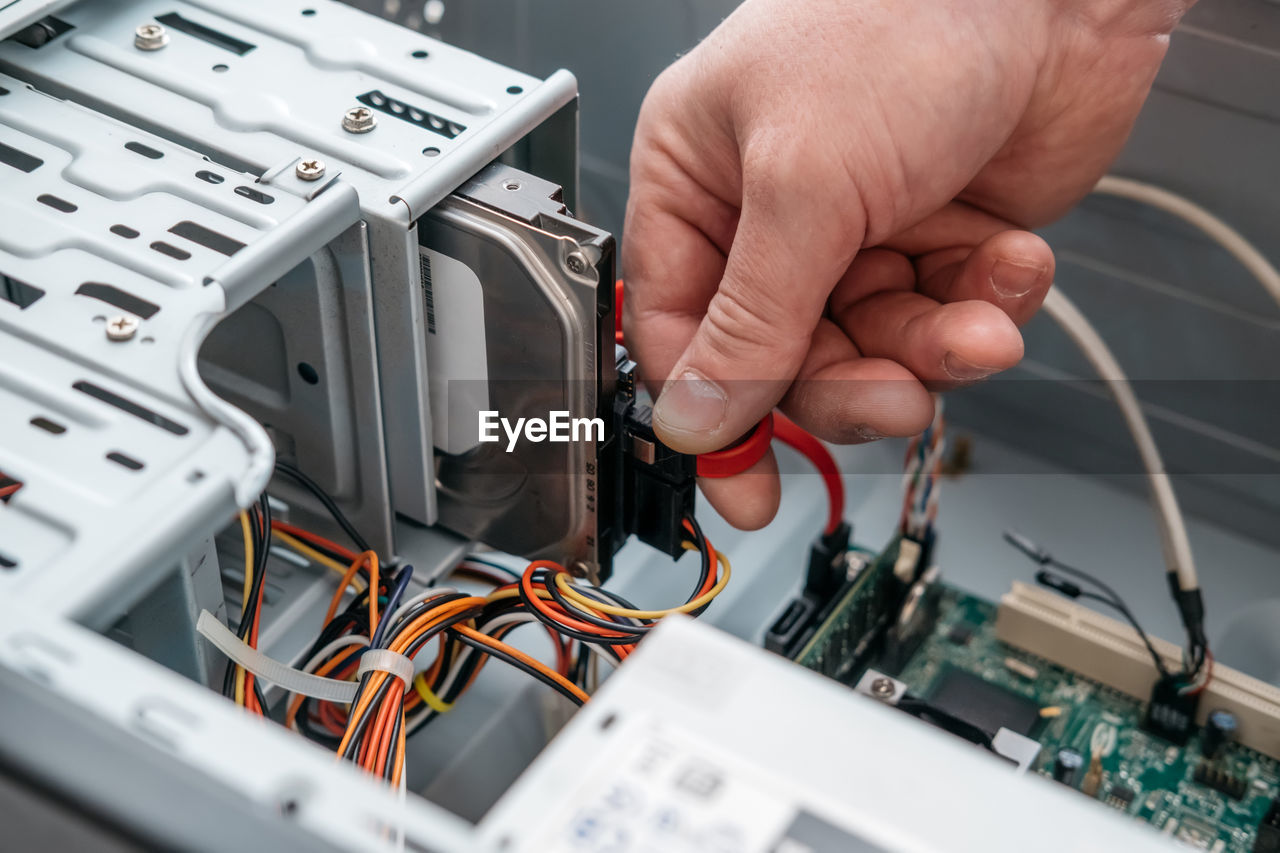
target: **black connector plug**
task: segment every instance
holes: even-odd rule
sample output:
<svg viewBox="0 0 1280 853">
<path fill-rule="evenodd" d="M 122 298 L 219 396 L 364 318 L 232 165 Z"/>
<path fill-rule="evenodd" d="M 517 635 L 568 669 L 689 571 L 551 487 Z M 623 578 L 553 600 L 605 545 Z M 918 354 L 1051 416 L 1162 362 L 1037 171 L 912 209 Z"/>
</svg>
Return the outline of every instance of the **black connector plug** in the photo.
<svg viewBox="0 0 1280 853">
<path fill-rule="evenodd" d="M 688 537 L 683 521 L 694 513 L 696 494 L 696 457 L 673 450 L 660 441 L 653 430 L 651 408 L 637 402 L 637 367 L 624 350 L 619 349 L 617 386 L 614 401 L 614 443 L 607 462 L 613 472 L 611 493 L 601 495 L 601 507 L 613 515 L 608 527 L 602 524 L 602 534 L 612 538 L 612 551 L 616 552 L 631 535 L 673 558 L 679 558 L 684 552 L 683 543 Z"/>
<path fill-rule="evenodd" d="M 824 599 L 834 593 L 845 582 L 847 571 L 847 554 L 852 532 L 851 526 L 843 520 L 833 532 L 821 534 L 811 547 L 804 588 L 804 593 Z"/>
<path fill-rule="evenodd" d="M 1178 745 L 1185 745 L 1195 729 L 1195 720 L 1200 698 L 1198 694 L 1180 692 L 1183 682 L 1179 675 L 1172 674 L 1159 678 L 1155 683 L 1142 725 L 1143 729 Z"/>
</svg>

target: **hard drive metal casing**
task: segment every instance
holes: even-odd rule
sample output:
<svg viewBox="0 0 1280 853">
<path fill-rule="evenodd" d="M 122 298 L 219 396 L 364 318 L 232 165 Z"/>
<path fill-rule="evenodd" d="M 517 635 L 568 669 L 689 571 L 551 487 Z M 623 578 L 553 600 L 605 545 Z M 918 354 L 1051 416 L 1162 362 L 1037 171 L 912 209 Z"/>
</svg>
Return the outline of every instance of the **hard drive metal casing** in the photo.
<svg viewBox="0 0 1280 853">
<path fill-rule="evenodd" d="M 502 164 L 493 164 L 418 222 L 423 255 L 462 262 L 474 275 L 483 293 L 483 366 L 464 379 L 432 375 L 437 401 L 447 398 L 440 385 L 446 384 L 451 424 L 471 425 L 467 438 L 437 436 L 436 475 L 441 524 L 503 550 L 535 558 L 562 560 L 584 576 L 607 575 L 613 547 L 598 537 L 604 470 L 600 456 L 612 437 L 611 411 L 614 383 L 613 305 L 614 241 L 610 235 L 574 219 L 563 203 L 559 186 Z M 509 417 L 546 417 L 553 412 L 567 412 L 570 418 L 600 418 L 601 434 L 582 431 L 579 439 L 561 443 L 519 441 L 475 442 L 475 407 L 486 398 L 488 409 Z M 435 315 L 436 327 L 453 320 Z M 437 327 L 430 334 L 450 333 Z"/>
</svg>

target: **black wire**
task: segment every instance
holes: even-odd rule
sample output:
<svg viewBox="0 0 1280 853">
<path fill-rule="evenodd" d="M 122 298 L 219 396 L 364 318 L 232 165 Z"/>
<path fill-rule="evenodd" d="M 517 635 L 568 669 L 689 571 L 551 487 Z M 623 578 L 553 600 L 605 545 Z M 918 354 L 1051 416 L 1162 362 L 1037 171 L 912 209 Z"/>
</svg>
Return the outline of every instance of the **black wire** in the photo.
<svg viewBox="0 0 1280 853">
<path fill-rule="evenodd" d="M 315 496 L 361 552 L 373 550 L 369 545 L 368 541 L 364 539 L 337 505 L 335 501 L 312 479 L 294 466 L 278 460 L 275 466 L 276 471 L 293 480 Z"/>
<path fill-rule="evenodd" d="M 1007 531 L 1003 534 L 1005 540 L 1037 563 L 1051 567 L 1057 571 L 1084 581 L 1102 591 L 1103 596 L 1081 590 L 1077 596 L 1101 602 L 1121 613 L 1138 634 L 1147 649 L 1158 672 L 1163 678 L 1168 678 L 1170 674 L 1161 657 L 1155 649 L 1149 637 L 1120 595 L 1111 587 L 1093 574 L 1064 563 L 1020 535 Z M 1191 670 L 1184 670 L 1180 675 L 1187 678 L 1194 678 L 1203 662 L 1197 645 L 1193 640 L 1190 651 L 1195 665 Z"/>
<path fill-rule="evenodd" d="M 1077 578 L 1091 584 L 1102 591 L 1105 595 L 1098 595 L 1082 591 L 1080 596 L 1102 602 L 1122 614 L 1129 623 L 1137 632 L 1148 650 L 1157 669 L 1161 676 L 1168 677 L 1169 673 L 1161 657 L 1156 651 L 1147 634 L 1120 595 L 1108 585 L 1091 574 L 1050 557 L 1048 562 L 1055 570 Z"/>
<path fill-rule="evenodd" d="M 1082 590 L 1079 597 L 1097 601 L 1113 608 L 1122 614 L 1139 635 L 1144 645 L 1147 649 L 1159 674 L 1164 678 L 1168 678 L 1170 674 L 1164 664 L 1163 660 L 1154 647 L 1149 637 L 1127 608 L 1122 603 L 1097 594 Z"/>
<path fill-rule="evenodd" d="M 574 703 L 579 706 L 583 704 L 581 700 L 556 681 L 546 676 L 535 668 L 528 665 L 516 658 L 499 649 L 490 647 L 481 642 L 461 634 L 455 634 L 457 641 L 483 652 L 489 656 L 501 660 L 533 677 L 551 687 Z"/>
</svg>

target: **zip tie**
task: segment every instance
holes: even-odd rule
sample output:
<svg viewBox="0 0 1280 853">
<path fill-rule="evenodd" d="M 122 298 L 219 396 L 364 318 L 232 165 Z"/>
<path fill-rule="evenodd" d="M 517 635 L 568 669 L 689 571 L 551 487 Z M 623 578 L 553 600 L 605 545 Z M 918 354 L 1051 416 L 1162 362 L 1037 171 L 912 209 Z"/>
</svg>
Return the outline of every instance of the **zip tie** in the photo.
<svg viewBox="0 0 1280 853">
<path fill-rule="evenodd" d="M 357 672 L 357 681 L 370 671 L 379 671 L 388 673 L 401 681 L 406 692 L 410 689 L 415 671 L 413 661 L 405 655 L 386 649 L 372 649 L 366 651 L 362 654 Z"/>
<path fill-rule="evenodd" d="M 198 632 L 208 640 L 232 661 L 262 680 L 275 684 L 290 692 L 326 701 L 348 704 L 354 701 L 358 687 L 358 683 L 317 676 L 288 666 L 249 646 L 233 633 L 216 617 L 205 609 L 199 617 L 196 628 Z M 360 668 L 363 673 L 364 667 L 363 660 Z"/>
</svg>

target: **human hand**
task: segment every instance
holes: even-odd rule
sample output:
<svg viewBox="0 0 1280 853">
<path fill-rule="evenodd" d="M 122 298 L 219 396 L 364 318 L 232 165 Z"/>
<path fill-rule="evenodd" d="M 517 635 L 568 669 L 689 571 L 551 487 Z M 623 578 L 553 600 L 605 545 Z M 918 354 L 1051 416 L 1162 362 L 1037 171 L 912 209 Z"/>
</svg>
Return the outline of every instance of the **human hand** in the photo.
<svg viewBox="0 0 1280 853">
<path fill-rule="evenodd" d="M 664 443 L 697 454 L 731 445 L 776 405 L 815 435 L 838 444 L 917 434 L 932 417 L 931 391 L 960 387 L 1017 364 L 1024 350 L 1018 329 L 1038 308 L 1053 280 L 1053 255 L 1044 241 L 1023 229 L 1054 220 L 1085 195 L 1120 150 L 1167 48 L 1167 36 L 1190 3 L 1179 0 L 991 0 L 891 3 L 884 0 L 748 0 L 707 39 L 657 78 L 642 107 L 631 157 L 631 188 L 623 246 L 625 335 L 657 400 L 653 423 Z M 741 476 L 701 482 L 704 494 L 731 523 L 748 529 L 764 525 L 775 514 L 781 489 L 771 453 Z"/>
</svg>

